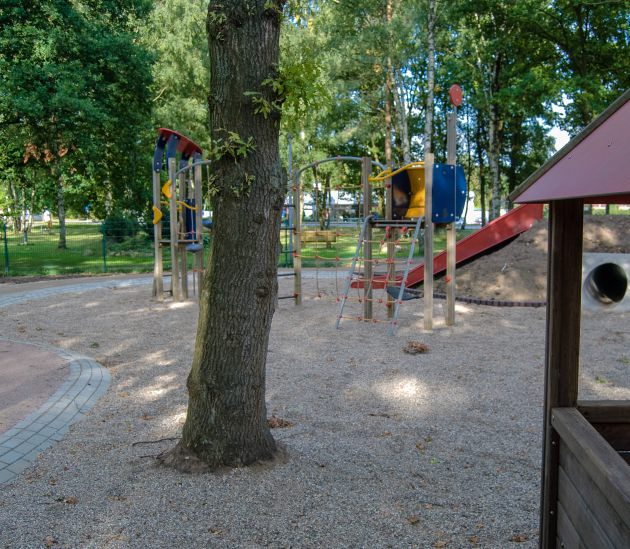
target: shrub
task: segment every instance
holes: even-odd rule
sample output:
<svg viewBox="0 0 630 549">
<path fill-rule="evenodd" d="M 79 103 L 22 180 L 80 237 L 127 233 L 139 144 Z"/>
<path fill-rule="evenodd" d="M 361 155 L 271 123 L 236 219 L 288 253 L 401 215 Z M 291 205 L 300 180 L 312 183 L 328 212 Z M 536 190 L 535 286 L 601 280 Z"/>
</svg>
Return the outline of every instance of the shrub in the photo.
<svg viewBox="0 0 630 549">
<path fill-rule="evenodd" d="M 115 242 L 122 242 L 127 238 L 133 237 L 140 231 L 140 224 L 136 219 L 125 216 L 122 212 L 114 212 L 105 219 L 103 226 L 103 231 L 108 240 Z"/>
</svg>

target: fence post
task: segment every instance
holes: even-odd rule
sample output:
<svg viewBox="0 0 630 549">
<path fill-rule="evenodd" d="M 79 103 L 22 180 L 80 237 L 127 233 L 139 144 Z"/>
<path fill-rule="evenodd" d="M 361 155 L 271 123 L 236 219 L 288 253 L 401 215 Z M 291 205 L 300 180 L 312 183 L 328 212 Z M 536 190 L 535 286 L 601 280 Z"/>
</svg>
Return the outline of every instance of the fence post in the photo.
<svg viewBox="0 0 630 549">
<path fill-rule="evenodd" d="M 3 231 L 4 247 L 5 267 L 4 272 L 5 276 L 9 276 L 9 255 L 8 246 L 7 231 L 7 227 L 5 222 L 3 222 Z"/>
<path fill-rule="evenodd" d="M 107 251 L 106 236 L 105 225 L 104 221 L 101 225 L 102 241 L 102 251 L 103 269 L 103 273 L 107 273 Z"/>
</svg>

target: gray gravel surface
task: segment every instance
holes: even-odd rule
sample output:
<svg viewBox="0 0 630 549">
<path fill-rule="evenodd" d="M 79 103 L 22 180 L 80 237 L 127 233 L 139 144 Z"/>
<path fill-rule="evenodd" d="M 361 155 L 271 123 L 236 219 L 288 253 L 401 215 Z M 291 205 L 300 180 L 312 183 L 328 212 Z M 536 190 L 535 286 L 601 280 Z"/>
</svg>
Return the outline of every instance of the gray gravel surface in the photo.
<svg viewBox="0 0 630 549">
<path fill-rule="evenodd" d="M 340 330 L 333 329 L 338 306 L 333 299 L 306 297 L 302 308 L 280 300 L 273 324 L 268 358 L 267 411 L 294 424 L 272 432 L 288 453 L 287 462 L 199 475 L 184 475 L 156 465 L 155 455 L 173 446 L 180 433 L 186 410 L 185 380 L 191 363 L 198 309 L 196 305 L 152 302 L 149 286 L 101 289 L 32 301 L 32 306 L 8 306 L 0 319 L 0 329 L 5 337 L 46 343 L 91 356 L 110 370 L 112 380 L 109 390 L 83 421 L 74 425 L 62 441 L 42 454 L 36 464 L 0 491 L 0 547 L 178 548 L 201 547 L 497 547 L 537 547 L 539 480 L 540 469 L 545 309 L 492 308 L 475 305 L 457 305 L 457 326 L 445 328 L 439 301 L 436 305 L 436 328 L 431 334 L 422 332 L 421 300 L 405 303 L 397 336 L 388 336 L 387 325 L 343 321 Z M 581 398 L 630 398 L 630 315 L 590 314 L 584 318 Z M 402 351 L 410 340 L 427 344 L 428 353 L 412 355 Z M 323 293 L 334 299 L 334 280 L 319 280 Z M 306 293 L 314 294 L 315 281 L 306 280 Z M 286 292 L 292 282 L 281 280 Z"/>
</svg>

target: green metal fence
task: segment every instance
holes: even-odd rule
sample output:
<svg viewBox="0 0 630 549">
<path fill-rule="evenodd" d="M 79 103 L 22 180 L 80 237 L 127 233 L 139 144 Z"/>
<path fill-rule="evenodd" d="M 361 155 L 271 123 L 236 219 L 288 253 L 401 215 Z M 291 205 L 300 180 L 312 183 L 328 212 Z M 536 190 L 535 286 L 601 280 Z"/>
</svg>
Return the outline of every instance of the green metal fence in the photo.
<svg viewBox="0 0 630 549">
<path fill-rule="evenodd" d="M 130 231 L 124 228 L 118 229 L 113 226 L 98 222 L 69 222 L 66 226 L 66 238 L 65 247 L 61 246 L 59 225 L 54 225 L 50 228 L 44 223 L 36 223 L 27 231 L 15 232 L 0 220 L 0 276 L 22 276 L 59 275 L 80 273 L 131 272 L 144 272 L 151 271 L 153 267 L 153 249 L 152 232 L 141 230 Z"/>
</svg>

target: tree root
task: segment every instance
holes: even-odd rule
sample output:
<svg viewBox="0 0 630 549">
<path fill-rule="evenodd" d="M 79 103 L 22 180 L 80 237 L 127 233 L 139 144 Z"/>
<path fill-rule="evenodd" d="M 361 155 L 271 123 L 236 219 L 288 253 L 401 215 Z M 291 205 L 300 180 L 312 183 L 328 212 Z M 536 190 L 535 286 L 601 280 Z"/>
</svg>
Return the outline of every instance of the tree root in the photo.
<svg viewBox="0 0 630 549">
<path fill-rule="evenodd" d="M 231 470 L 235 467 L 242 467 L 242 464 L 227 464 L 213 465 L 204 461 L 193 452 L 183 446 L 180 442 L 173 448 L 157 455 L 156 458 L 160 465 L 174 469 L 182 473 L 194 474 L 214 472 L 215 473 L 227 472 Z M 289 455 L 287 450 L 283 445 L 276 443 L 276 450 L 270 459 L 266 460 L 258 460 L 247 466 L 256 471 L 265 470 L 272 467 L 288 463 L 289 459 Z"/>
</svg>

